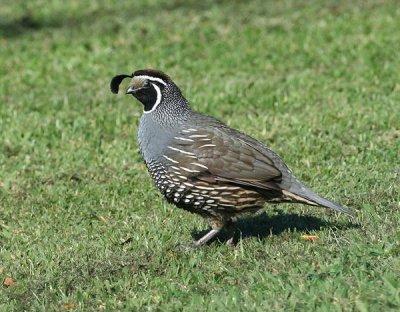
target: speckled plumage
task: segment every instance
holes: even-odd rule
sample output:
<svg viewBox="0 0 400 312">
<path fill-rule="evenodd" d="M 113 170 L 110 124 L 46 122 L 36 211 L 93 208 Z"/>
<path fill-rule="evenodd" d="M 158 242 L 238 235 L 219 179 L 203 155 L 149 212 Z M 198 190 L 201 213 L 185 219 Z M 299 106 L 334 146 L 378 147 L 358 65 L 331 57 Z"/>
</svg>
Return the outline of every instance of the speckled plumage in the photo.
<svg viewBox="0 0 400 312">
<path fill-rule="evenodd" d="M 330 208 L 350 214 L 348 210 L 319 196 L 304 186 L 292 173 L 278 155 L 257 140 L 227 126 L 217 119 L 193 111 L 179 89 L 168 76 L 161 72 L 150 70 L 140 70 L 131 75 L 119 75 L 112 80 L 111 89 L 117 92 L 121 77 L 133 77 L 132 86 L 126 91 L 143 103 L 145 110 L 139 125 L 138 138 L 141 151 L 149 172 L 157 187 L 167 200 L 179 207 L 207 218 L 212 227 L 211 231 L 194 244 L 198 246 L 203 244 L 214 236 L 226 225 L 231 229 L 232 236 L 229 242 L 233 241 L 234 225 L 238 217 L 254 213 L 261 209 L 265 203 L 291 202 Z"/>
</svg>

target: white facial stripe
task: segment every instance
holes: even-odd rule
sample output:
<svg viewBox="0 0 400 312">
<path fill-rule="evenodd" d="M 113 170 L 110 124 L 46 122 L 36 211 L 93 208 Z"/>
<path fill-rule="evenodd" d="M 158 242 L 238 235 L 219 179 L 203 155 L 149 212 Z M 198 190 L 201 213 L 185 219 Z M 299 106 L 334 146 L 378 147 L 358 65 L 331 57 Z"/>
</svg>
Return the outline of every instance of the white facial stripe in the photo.
<svg viewBox="0 0 400 312">
<path fill-rule="evenodd" d="M 151 84 L 154 88 L 155 89 L 157 94 L 157 98 L 156 101 L 151 110 L 147 111 L 144 111 L 144 113 L 150 113 L 154 111 L 160 103 L 161 101 L 162 96 L 160 88 L 155 84 L 151 83 Z"/>
<path fill-rule="evenodd" d="M 160 78 L 150 76 L 146 75 L 141 75 L 139 76 L 135 76 L 135 78 L 144 79 L 146 79 L 152 81 L 158 82 L 164 85 L 165 86 L 168 84 L 163 80 Z"/>
</svg>

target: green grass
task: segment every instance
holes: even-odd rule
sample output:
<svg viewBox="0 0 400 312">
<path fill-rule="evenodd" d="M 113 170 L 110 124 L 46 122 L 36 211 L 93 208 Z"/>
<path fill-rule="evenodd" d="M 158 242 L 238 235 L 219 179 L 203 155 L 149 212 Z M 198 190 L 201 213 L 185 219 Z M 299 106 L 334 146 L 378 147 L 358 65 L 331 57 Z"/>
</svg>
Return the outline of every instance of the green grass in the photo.
<svg viewBox="0 0 400 312">
<path fill-rule="evenodd" d="M 384 311 L 400 309 L 400 215 L 399 211 L 400 99 L 400 8 L 397 1 L 252 1 L 83 1 L 5 0 L 0 6 L 0 278 L 13 277 L 18 283 L 10 287 L 0 286 L 0 311 L 58 311 L 69 308 L 78 311 L 157 311 Z M 345 205 L 357 213 L 354 219 L 322 209 L 292 205 L 267 206 L 263 215 L 241 222 L 242 240 L 232 249 L 217 241 L 199 250 L 185 251 L 175 247 L 179 243 L 187 244 L 208 226 L 200 217 L 179 210 L 168 204 L 157 194 L 142 162 L 136 140 L 137 123 L 143 107 L 129 97 L 111 95 L 108 84 L 113 75 L 149 67 L 162 69 L 172 76 L 196 109 L 215 116 L 266 143 L 280 154 L 297 175 L 317 192 Z M 299 236 L 309 233 L 320 236 L 317 242 L 302 241 Z"/>
</svg>

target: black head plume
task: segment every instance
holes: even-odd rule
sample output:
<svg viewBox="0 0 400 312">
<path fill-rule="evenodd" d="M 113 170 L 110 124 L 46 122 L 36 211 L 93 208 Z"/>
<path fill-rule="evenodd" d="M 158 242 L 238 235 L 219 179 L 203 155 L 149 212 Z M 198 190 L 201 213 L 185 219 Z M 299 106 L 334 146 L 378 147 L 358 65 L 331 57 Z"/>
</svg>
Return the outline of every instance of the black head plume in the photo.
<svg viewBox="0 0 400 312">
<path fill-rule="evenodd" d="M 128 78 L 132 78 L 133 76 L 134 75 L 130 75 L 122 74 L 123 75 L 118 75 L 112 78 L 110 85 L 110 88 L 113 93 L 117 94 L 119 90 L 119 86 L 123 79 Z"/>
</svg>

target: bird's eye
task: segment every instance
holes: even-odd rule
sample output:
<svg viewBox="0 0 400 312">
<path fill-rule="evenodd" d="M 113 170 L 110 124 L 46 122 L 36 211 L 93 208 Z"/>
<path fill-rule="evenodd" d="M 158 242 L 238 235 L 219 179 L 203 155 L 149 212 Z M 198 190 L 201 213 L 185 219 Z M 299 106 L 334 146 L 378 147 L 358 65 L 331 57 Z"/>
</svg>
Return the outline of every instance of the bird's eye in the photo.
<svg viewBox="0 0 400 312">
<path fill-rule="evenodd" d="M 150 86 L 150 82 L 147 80 L 145 80 L 143 84 L 143 87 L 146 88 Z"/>
</svg>

